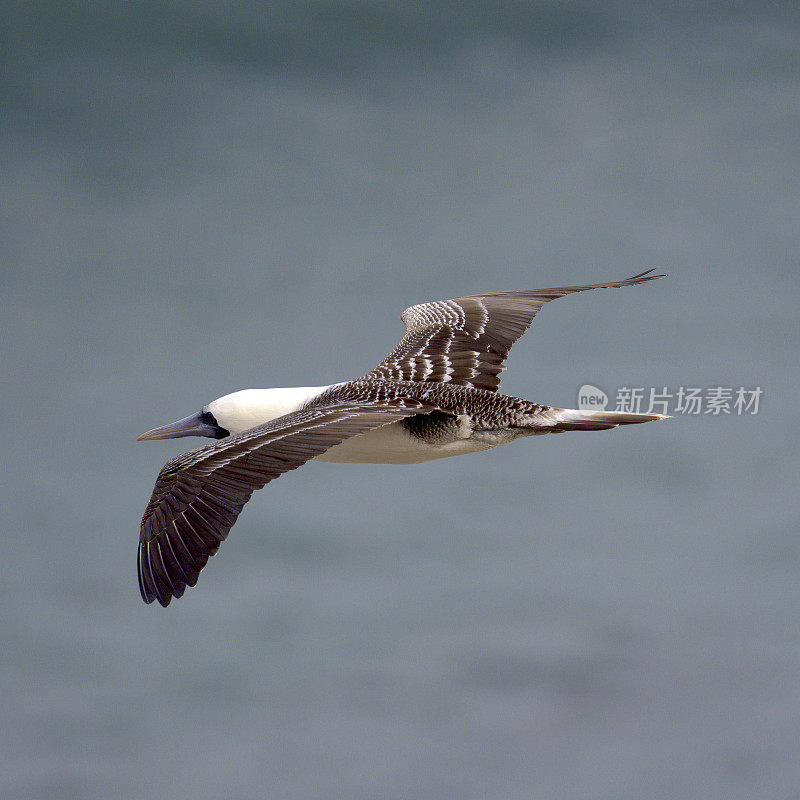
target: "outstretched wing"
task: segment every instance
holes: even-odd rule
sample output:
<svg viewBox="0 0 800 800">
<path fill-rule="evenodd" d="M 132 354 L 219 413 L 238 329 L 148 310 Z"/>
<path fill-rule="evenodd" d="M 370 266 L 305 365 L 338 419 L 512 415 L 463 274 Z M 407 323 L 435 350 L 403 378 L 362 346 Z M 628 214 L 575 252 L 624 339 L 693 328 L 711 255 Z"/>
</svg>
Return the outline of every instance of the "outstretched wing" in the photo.
<svg viewBox="0 0 800 800">
<path fill-rule="evenodd" d="M 142 520 L 137 562 L 140 593 L 147 604 L 156 599 L 165 607 L 173 597 L 181 597 L 187 585 L 194 586 L 199 573 L 227 535 L 253 491 L 286 472 L 294 469 L 346 439 L 412 414 L 430 410 L 426 404 L 413 400 L 403 400 L 394 405 L 341 404 L 303 409 L 205 447 L 179 455 L 162 468 Z"/>
<path fill-rule="evenodd" d="M 370 379 L 440 382 L 496 391 L 510 349 L 529 327 L 537 313 L 545 303 L 572 293 L 598 288 L 618 288 L 648 281 L 664 276 L 651 274 L 653 269 L 621 281 L 579 286 L 549 288 L 530 291 L 514 291 L 490 293 L 416 305 L 405 310 L 400 317 L 406 326 L 406 333 L 391 353 L 374 369 L 364 377 Z"/>
</svg>

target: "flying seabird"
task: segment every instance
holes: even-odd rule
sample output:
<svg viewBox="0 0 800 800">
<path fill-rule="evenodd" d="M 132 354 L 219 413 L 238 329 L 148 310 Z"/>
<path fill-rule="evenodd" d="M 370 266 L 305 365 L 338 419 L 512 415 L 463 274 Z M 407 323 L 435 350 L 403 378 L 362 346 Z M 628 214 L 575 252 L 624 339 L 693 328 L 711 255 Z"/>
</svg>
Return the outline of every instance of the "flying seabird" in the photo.
<svg viewBox="0 0 800 800">
<path fill-rule="evenodd" d="M 652 269 L 622 281 L 527 291 L 498 292 L 419 304 L 406 309 L 401 316 L 407 330 L 398 345 L 375 369 L 354 380 L 326 386 L 242 390 L 216 399 L 195 414 L 141 435 L 138 440 L 198 436 L 216 439 L 212 444 L 177 456 L 163 466 L 142 519 L 137 561 L 139 589 L 146 604 L 157 599 L 163 607 L 196 583 L 200 571 L 225 538 L 254 490 L 311 459 L 319 461 L 409 464 L 485 450 L 525 436 L 580 430 L 599 430 L 664 419 L 664 415 L 573 410 L 553 407 L 498 393 L 499 377 L 511 347 L 524 334 L 543 304 L 569 294 L 597 288 L 620 288 L 659 278 Z"/>
</svg>

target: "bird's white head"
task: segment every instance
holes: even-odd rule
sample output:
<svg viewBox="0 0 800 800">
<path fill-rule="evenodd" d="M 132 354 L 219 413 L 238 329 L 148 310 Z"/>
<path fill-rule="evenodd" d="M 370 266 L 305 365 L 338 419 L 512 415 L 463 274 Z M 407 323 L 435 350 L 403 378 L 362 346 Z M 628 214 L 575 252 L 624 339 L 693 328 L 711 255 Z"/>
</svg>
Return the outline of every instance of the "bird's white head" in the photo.
<svg viewBox="0 0 800 800">
<path fill-rule="evenodd" d="M 161 427 L 152 430 L 140 436 L 137 440 L 174 438 L 188 436 L 202 436 L 212 438 L 220 438 L 237 434 L 297 410 L 328 387 L 323 386 L 262 389 L 246 389 L 229 394 L 212 401 L 195 414 Z"/>
</svg>

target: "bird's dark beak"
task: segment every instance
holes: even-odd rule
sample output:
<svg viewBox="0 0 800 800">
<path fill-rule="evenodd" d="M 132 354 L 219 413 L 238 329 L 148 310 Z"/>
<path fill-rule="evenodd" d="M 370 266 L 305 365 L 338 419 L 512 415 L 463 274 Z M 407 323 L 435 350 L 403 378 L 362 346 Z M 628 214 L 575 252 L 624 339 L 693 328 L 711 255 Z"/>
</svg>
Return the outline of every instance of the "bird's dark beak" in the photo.
<svg viewBox="0 0 800 800">
<path fill-rule="evenodd" d="M 205 421 L 203 411 L 174 422 L 151 430 L 138 437 L 137 441 L 156 439 L 164 439 L 191 436 L 200 436 L 214 438 L 220 438 L 222 429 L 215 425 Z"/>
</svg>

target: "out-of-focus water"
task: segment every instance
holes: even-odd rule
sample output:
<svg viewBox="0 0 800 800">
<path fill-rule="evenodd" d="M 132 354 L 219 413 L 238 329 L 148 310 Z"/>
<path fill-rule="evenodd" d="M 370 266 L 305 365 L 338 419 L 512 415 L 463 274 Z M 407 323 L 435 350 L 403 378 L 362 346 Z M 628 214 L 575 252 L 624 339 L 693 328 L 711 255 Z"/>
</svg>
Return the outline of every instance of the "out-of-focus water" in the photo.
<svg viewBox="0 0 800 800">
<path fill-rule="evenodd" d="M 189 3 L 4 3 L 0 131 L 0 255 L 2 307 L 2 704 L 0 792 L 4 798 L 453 798 L 468 799 L 800 798 L 800 558 L 797 445 L 800 161 L 800 20 L 793 5 L 739 4 L 691 12 L 670 4 L 517 3 L 497 11 L 479 3 Z M 680 415 L 664 425 L 529 440 L 486 453 L 413 467 L 310 464 L 256 494 L 197 587 L 166 610 L 141 604 L 134 570 L 138 523 L 159 467 L 190 441 L 135 444 L 135 436 L 239 387 L 324 384 L 362 374 L 383 357 L 401 334 L 398 312 L 413 302 L 475 292 L 621 279 L 652 265 L 670 277 L 644 287 L 572 297 L 548 306 L 513 353 L 503 389 L 538 401 L 571 407 L 579 386 L 762 386 L 758 415 Z"/>
</svg>

